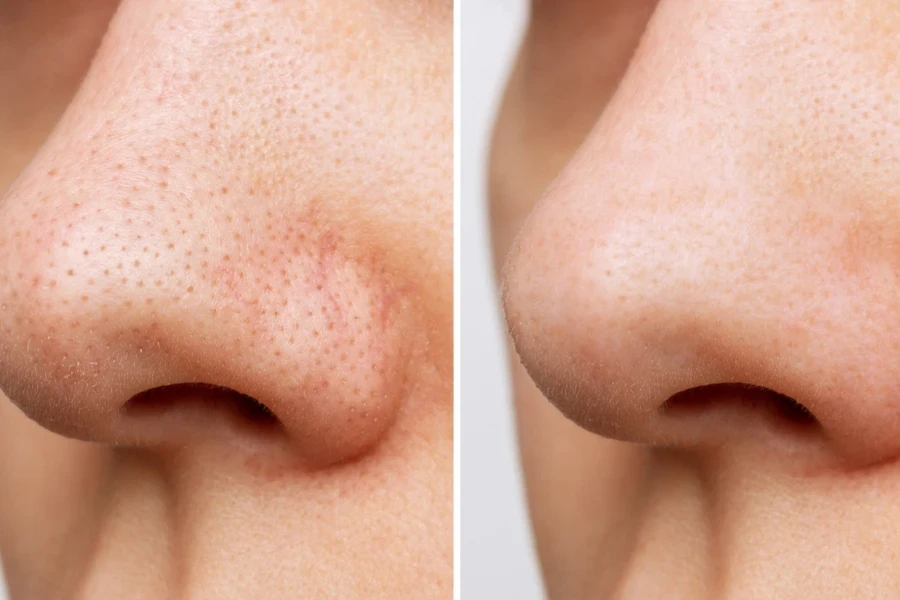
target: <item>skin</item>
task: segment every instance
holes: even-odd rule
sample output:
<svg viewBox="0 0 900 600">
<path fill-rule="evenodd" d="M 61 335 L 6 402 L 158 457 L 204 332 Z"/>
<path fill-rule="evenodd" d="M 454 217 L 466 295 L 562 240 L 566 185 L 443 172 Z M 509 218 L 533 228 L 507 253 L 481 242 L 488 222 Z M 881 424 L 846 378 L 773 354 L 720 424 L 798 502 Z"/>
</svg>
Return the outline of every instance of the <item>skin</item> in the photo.
<svg viewBox="0 0 900 600">
<path fill-rule="evenodd" d="M 900 420 L 897 401 L 900 310 L 896 302 L 900 169 L 900 74 L 896 61 L 900 20 L 893 2 L 873 0 L 837 4 L 708 0 L 637 2 L 537 2 L 496 125 L 491 163 L 491 191 L 495 252 L 510 335 L 518 425 L 528 498 L 548 594 L 552 598 L 797 598 L 892 597 L 900 593 L 897 571 Z"/>
<path fill-rule="evenodd" d="M 452 6 L 446 2 L 295 1 L 161 2 L 44 0 L 36 3 L 0 2 L 0 96 L 0 139 L 0 346 L 0 536 L 11 598 L 447 598 L 452 588 Z"/>
</svg>

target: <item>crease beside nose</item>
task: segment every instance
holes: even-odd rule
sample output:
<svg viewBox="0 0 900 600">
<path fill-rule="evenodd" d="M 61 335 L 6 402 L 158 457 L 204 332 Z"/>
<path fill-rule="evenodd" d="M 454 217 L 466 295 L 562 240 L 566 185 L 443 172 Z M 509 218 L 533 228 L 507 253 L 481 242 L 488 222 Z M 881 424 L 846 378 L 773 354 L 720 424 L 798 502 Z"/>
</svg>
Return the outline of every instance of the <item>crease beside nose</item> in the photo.
<svg viewBox="0 0 900 600">
<path fill-rule="evenodd" d="M 130 399 L 149 390 L 194 383 L 230 389 L 263 405 L 281 424 L 290 451 L 315 463 L 331 463 L 360 454 L 380 440 L 392 424 L 406 394 L 415 333 L 408 289 L 390 275 L 378 252 L 361 252 L 362 243 L 318 207 L 289 208 L 251 198 L 239 181 L 219 186 L 216 201 L 196 201 L 195 191 L 173 185 L 166 188 L 141 184 L 149 178 L 138 161 L 109 169 L 97 165 L 87 178 L 78 177 L 76 165 L 33 165 L 0 203 L 0 336 L 0 388 L 31 417 L 52 431 L 83 439 L 121 444 L 151 445 L 169 441 L 186 444 L 204 440 L 203 428 L 177 432 L 176 440 L 165 440 L 176 428 L 161 430 L 143 426 L 124 409 Z"/>
</svg>

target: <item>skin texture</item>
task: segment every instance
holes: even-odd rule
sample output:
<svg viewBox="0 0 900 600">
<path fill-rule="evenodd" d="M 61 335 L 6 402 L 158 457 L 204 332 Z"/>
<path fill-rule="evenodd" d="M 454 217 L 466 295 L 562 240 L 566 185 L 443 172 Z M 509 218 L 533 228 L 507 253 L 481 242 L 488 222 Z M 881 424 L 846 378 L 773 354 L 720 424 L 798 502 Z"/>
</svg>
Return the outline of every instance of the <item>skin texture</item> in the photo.
<svg viewBox="0 0 900 600">
<path fill-rule="evenodd" d="M 513 350 L 517 414 L 530 508 L 550 598 L 785 598 L 894 597 L 900 590 L 896 569 L 898 457 L 900 453 L 897 352 L 897 245 L 900 72 L 896 62 L 900 18 L 894 3 L 877 0 L 840 3 L 695 0 L 624 3 L 537 3 L 496 127 L 490 173 L 495 249 Z"/>
<path fill-rule="evenodd" d="M 12 598 L 140 598 L 446 598 L 452 590 L 452 12 L 449 2 L 282 2 L 45 2 L 0 4 L 8 45 L 28 58 L 0 66 L 0 89 L 15 101 L 0 108 L 3 140 L 11 140 L 0 162 L 0 385 L 0 463 L 0 543 Z M 55 46 L 37 43 L 77 22 L 80 30 Z"/>
</svg>

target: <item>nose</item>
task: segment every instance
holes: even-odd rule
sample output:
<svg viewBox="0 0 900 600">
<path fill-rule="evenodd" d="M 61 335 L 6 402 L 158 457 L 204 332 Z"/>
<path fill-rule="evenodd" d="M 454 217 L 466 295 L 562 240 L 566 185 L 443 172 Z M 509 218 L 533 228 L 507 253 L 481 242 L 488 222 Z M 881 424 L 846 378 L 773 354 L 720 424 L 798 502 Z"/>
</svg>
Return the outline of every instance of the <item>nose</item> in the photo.
<svg viewBox="0 0 900 600">
<path fill-rule="evenodd" d="M 406 396 L 410 366 L 421 342 L 416 312 L 410 309 L 410 286 L 396 275 L 391 250 L 351 198 L 257 171 L 237 142 L 227 153 L 218 148 L 229 136 L 229 122 L 211 117 L 197 127 L 194 113 L 176 117 L 153 103 L 108 99 L 110 119 L 97 123 L 89 99 L 77 100 L 36 158 L 0 202 L 0 387 L 25 413 L 52 431 L 82 439 L 120 445 L 168 448 L 238 440 L 314 465 L 330 464 L 359 455 L 385 436 Z"/>
<path fill-rule="evenodd" d="M 0 387 L 30 416 L 54 431 L 77 438 L 120 444 L 159 445 L 201 439 L 253 421 L 275 425 L 292 453 L 314 463 L 329 463 L 358 454 L 379 439 L 392 422 L 404 391 L 404 372 L 410 356 L 411 320 L 403 316 L 407 303 L 403 289 L 397 289 L 376 257 L 363 255 L 349 240 L 338 219 L 311 205 L 295 213 L 265 201 L 252 201 L 250 189 L 229 189 L 240 201 L 226 200 L 219 185 L 212 196 L 172 184 L 160 189 L 160 167 L 143 172 L 140 158 L 117 152 L 122 175 L 115 179 L 81 162 L 33 170 L 11 190 L 0 210 L 0 309 L 2 316 Z M 212 416 L 227 421 L 214 427 Z"/>
<path fill-rule="evenodd" d="M 507 261 L 502 282 L 506 319 L 522 362 L 546 397 L 571 419 L 599 435 L 650 445 L 720 451 L 750 450 L 754 456 L 791 457 L 796 465 L 869 465 L 900 454 L 898 334 L 896 218 L 900 209 L 887 200 L 897 180 L 886 164 L 896 165 L 895 149 L 883 141 L 897 135 L 898 112 L 880 87 L 852 106 L 836 84 L 854 68 L 841 55 L 818 57 L 836 69 L 811 68 L 805 49 L 775 41 L 777 63 L 740 54 L 741 39 L 728 20 L 687 42 L 661 43 L 691 25 L 675 14 L 657 14 L 620 88 L 587 140 L 531 213 Z M 769 27 L 743 19 L 739 35 L 770 36 Z M 843 159 L 866 156 L 865 162 Z"/>
</svg>

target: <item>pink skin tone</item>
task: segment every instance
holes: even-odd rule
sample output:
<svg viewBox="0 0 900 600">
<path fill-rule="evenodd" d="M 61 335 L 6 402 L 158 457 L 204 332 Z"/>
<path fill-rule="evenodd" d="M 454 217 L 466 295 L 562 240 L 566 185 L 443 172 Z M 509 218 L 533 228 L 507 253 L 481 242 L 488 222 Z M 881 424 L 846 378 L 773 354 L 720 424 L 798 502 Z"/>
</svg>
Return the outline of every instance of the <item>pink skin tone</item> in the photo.
<svg viewBox="0 0 900 600">
<path fill-rule="evenodd" d="M 496 131 L 492 169 L 496 245 L 511 345 L 521 363 L 514 367 L 520 436 L 531 510 L 548 589 L 552 598 L 741 598 L 894 597 L 900 589 L 893 552 L 899 545 L 897 495 L 900 442 L 897 277 L 900 112 L 896 33 L 900 27 L 894 3 L 882 1 L 840 3 L 661 0 L 647 3 L 541 4 L 533 17 Z M 785 396 L 807 407 L 813 420 L 801 418 Z"/>
<path fill-rule="evenodd" d="M 452 11 L 447 3 L 185 2 L 98 2 L 77 9 L 48 1 L 7 21 L 39 32 L 82 18 L 95 40 L 71 40 L 66 86 L 0 70 L 17 101 L 0 122 L 19 150 L 0 160 L 0 346 L 0 439 L 0 545 L 13 598 L 126 597 L 139 588 L 146 598 L 403 597 L 448 598 L 452 586 Z M 60 58 L 40 55 L 31 43 L 35 72 Z"/>
</svg>

